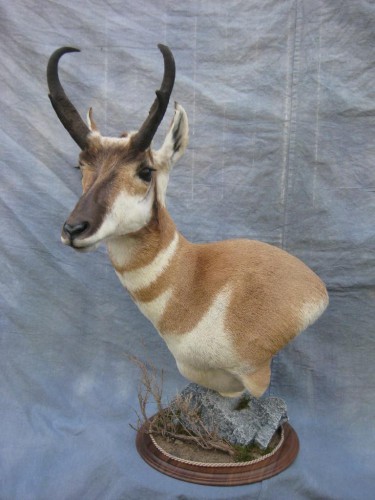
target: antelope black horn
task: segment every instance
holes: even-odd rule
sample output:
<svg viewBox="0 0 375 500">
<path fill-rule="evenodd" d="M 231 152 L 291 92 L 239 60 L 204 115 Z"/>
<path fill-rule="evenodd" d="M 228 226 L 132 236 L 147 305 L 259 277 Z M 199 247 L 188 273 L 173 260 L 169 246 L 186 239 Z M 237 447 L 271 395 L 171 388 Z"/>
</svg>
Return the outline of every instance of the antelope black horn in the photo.
<svg viewBox="0 0 375 500">
<path fill-rule="evenodd" d="M 58 72 L 58 64 L 61 57 L 63 54 L 71 52 L 79 52 L 79 49 L 68 47 L 63 47 L 58 49 L 50 56 L 47 67 L 47 79 L 49 91 L 49 97 L 56 113 L 61 122 L 73 139 L 82 150 L 87 146 L 87 137 L 90 131 L 71 102 L 66 95 L 59 79 Z"/>
<path fill-rule="evenodd" d="M 156 91 L 156 98 L 150 109 L 149 114 L 137 133 L 132 139 L 133 147 L 139 151 L 145 151 L 150 145 L 159 125 L 163 118 L 168 106 L 170 95 L 171 95 L 175 79 L 175 63 L 172 53 L 168 47 L 158 43 L 158 48 L 162 53 L 164 60 L 164 75 L 160 89 Z"/>
</svg>

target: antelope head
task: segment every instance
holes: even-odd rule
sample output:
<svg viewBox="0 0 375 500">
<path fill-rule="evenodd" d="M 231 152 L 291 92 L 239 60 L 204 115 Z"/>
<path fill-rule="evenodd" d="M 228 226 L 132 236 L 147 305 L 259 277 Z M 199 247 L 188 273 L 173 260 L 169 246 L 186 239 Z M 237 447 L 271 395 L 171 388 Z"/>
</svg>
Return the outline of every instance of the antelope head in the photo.
<svg viewBox="0 0 375 500">
<path fill-rule="evenodd" d="M 182 107 L 176 103 L 174 117 L 161 149 L 155 151 L 151 149 L 151 142 L 166 112 L 175 79 L 175 64 L 173 56 L 169 48 L 162 44 L 158 45 L 164 59 L 164 74 L 162 82 L 148 116 L 137 132 L 124 133 L 118 138 L 105 137 L 101 135 L 93 119 L 92 107 L 88 112 L 86 124 L 66 95 L 58 77 L 58 66 L 61 56 L 69 52 L 79 52 L 78 48 L 64 47 L 56 50 L 50 57 L 47 68 L 47 78 L 51 103 L 59 119 L 80 148 L 79 165 L 82 175 L 83 194 L 63 226 L 61 241 L 79 251 L 94 249 L 100 242 L 112 238 L 136 233 L 149 224 L 157 214 L 158 206 L 165 206 L 165 196 L 170 169 L 186 149 L 188 138 L 188 122 L 186 113 Z"/>
</svg>

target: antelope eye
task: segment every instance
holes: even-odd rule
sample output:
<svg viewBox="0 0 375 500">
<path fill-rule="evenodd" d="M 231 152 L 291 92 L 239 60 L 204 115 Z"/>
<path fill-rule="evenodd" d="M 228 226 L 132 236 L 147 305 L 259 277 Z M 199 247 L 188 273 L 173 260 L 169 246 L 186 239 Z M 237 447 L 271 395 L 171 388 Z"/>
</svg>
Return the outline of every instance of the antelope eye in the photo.
<svg viewBox="0 0 375 500">
<path fill-rule="evenodd" d="M 154 169 L 147 167 L 143 167 L 138 173 L 139 178 L 146 182 L 150 182 L 152 178 L 152 173 Z"/>
</svg>

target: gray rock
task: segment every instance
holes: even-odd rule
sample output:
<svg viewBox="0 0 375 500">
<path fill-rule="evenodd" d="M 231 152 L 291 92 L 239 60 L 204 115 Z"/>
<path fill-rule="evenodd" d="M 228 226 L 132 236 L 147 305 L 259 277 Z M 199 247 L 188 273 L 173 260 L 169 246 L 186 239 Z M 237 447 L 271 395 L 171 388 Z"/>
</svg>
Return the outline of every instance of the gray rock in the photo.
<svg viewBox="0 0 375 500">
<path fill-rule="evenodd" d="M 256 444 L 263 449 L 267 448 L 274 434 L 281 424 L 288 421 L 286 403 L 279 398 L 272 397 L 257 399 L 246 392 L 239 398 L 225 398 L 214 391 L 195 384 L 190 384 L 179 394 L 184 398 L 190 398 L 191 405 L 199 405 L 201 419 L 205 427 L 210 431 L 215 430 L 224 439 L 233 444 L 243 445 Z M 194 423 L 187 420 L 183 415 L 178 416 L 184 425 L 194 432 Z"/>
</svg>

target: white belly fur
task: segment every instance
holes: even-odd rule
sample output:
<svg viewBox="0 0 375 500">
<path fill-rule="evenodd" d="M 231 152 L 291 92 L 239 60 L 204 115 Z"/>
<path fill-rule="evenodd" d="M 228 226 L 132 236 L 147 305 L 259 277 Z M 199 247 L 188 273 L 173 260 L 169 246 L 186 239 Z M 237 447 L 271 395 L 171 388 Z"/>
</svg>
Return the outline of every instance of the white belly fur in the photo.
<svg viewBox="0 0 375 500">
<path fill-rule="evenodd" d="M 195 327 L 187 333 L 179 334 L 160 332 L 175 359 L 180 373 L 190 380 L 223 393 L 234 393 L 241 392 L 244 388 L 236 374 L 240 369 L 238 356 L 236 355 L 224 326 L 225 314 L 230 298 L 230 292 L 227 288 L 219 292 L 210 308 Z"/>
</svg>

